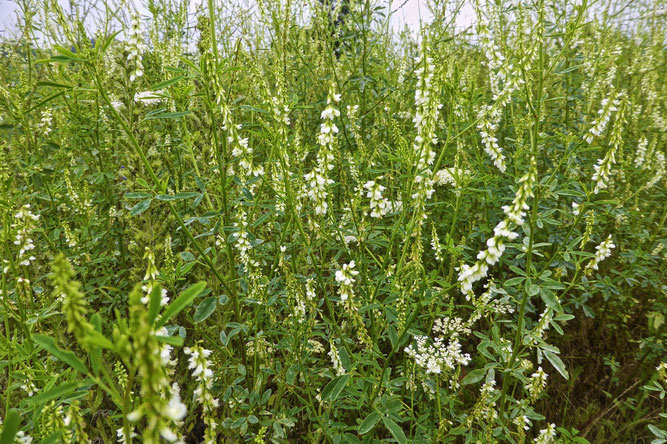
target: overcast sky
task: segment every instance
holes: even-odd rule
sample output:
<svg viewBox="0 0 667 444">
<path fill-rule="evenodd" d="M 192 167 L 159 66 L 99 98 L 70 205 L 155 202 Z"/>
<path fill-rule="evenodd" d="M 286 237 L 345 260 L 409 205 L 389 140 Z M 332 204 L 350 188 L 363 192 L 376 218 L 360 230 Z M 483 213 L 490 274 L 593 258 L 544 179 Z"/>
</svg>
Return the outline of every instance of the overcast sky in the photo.
<svg viewBox="0 0 667 444">
<path fill-rule="evenodd" d="M 425 0 L 409 0 L 403 5 L 404 0 L 393 0 L 391 9 L 401 8 L 392 15 L 392 24 L 395 29 L 401 28 L 406 24 L 414 31 L 419 29 L 420 18 L 428 21 L 429 15 L 425 5 Z M 4 32 L 12 27 L 16 20 L 16 11 L 19 9 L 15 2 L 6 0 L 0 0 L 0 32 Z M 470 4 L 466 4 L 461 10 L 456 23 L 457 27 L 467 27 L 474 19 L 474 12 Z M 63 6 L 69 3 L 68 1 L 58 0 Z"/>
</svg>

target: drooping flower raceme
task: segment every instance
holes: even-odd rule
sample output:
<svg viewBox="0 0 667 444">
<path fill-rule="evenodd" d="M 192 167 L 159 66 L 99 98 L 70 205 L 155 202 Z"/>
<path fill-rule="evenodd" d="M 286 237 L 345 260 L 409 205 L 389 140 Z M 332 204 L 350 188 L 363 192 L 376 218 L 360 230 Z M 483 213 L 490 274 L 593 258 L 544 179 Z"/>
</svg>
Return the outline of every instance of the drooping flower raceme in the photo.
<svg viewBox="0 0 667 444">
<path fill-rule="evenodd" d="M 546 385 L 547 375 L 543 370 L 542 367 L 538 367 L 537 371 L 532 374 L 530 379 L 528 383 L 524 386 L 525 390 L 528 392 L 530 400 L 534 402 L 539 396 L 542 392 Z"/>
<path fill-rule="evenodd" d="M 502 207 L 506 217 L 494 227 L 494 236 L 486 241 L 487 249 L 479 252 L 477 256 L 477 261 L 471 266 L 464 264 L 460 267 L 458 279 L 462 293 L 469 297 L 472 292 L 472 285 L 487 275 L 488 267 L 497 263 L 505 250 L 504 240 L 515 240 L 519 235 L 513 231 L 515 227 L 522 225 L 526 215 L 525 211 L 529 209 L 528 201 L 533 195 L 532 187 L 536 180 L 537 170 L 535 158 L 531 158 L 531 163 L 528 171 L 520 179 L 520 185 L 511 204 Z"/>
<path fill-rule="evenodd" d="M 639 140 L 635 157 L 634 161 L 635 167 L 641 168 L 644 164 L 646 157 L 648 142 L 647 138 L 643 135 Z"/>
<path fill-rule="evenodd" d="M 367 213 L 373 218 L 381 218 L 389 212 L 392 208 L 392 204 L 388 199 L 384 198 L 382 193 L 386 188 L 375 181 L 370 180 L 364 184 L 364 188 L 367 190 L 366 195 L 370 200 L 370 213 Z"/>
<path fill-rule="evenodd" d="M 596 247 L 595 255 L 587 265 L 585 270 L 587 274 L 591 274 L 593 270 L 598 270 L 599 263 L 610 256 L 612 250 L 615 246 L 612 240 L 611 233 L 605 240 Z"/>
<path fill-rule="evenodd" d="M 546 429 L 540 430 L 539 435 L 535 438 L 534 443 L 537 444 L 549 444 L 555 442 L 556 433 L 555 424 L 549 424 Z"/>
<path fill-rule="evenodd" d="M 141 286 L 145 294 L 141 301 L 145 304 L 148 304 L 150 296 L 157 282 L 156 280 L 159 273 L 156 266 L 153 252 L 147 247 L 144 257 L 148 263 L 144 278 L 145 284 Z M 168 305 L 169 299 L 167 289 L 163 288 L 161 290 L 161 305 L 164 306 Z"/>
<path fill-rule="evenodd" d="M 251 269 L 259 266 L 259 262 L 252 258 L 250 254 L 252 247 L 249 237 L 247 215 L 242 209 L 239 209 L 238 218 L 237 222 L 234 222 L 234 225 L 237 230 L 235 246 L 239 253 L 240 262 L 245 266 L 247 272 Z M 220 239 L 218 244 L 220 247 L 225 240 Z"/>
<path fill-rule="evenodd" d="M 332 365 L 335 371 L 338 376 L 342 375 L 346 373 L 345 369 L 342 364 L 338 351 L 333 341 L 330 341 L 330 350 L 328 354 L 332 361 Z"/>
<path fill-rule="evenodd" d="M 417 212 L 417 221 L 420 228 L 427 217 L 425 209 L 425 202 L 433 196 L 434 191 L 431 167 L 434 163 L 435 155 L 434 146 L 439 142 L 435 133 L 438 119 L 438 112 L 442 105 L 438 102 L 437 91 L 433 81 L 434 75 L 434 61 L 428 54 L 428 48 L 425 38 L 422 43 L 421 54 L 415 61 L 419 67 L 415 71 L 417 78 L 417 84 L 415 92 L 415 99 L 416 109 L 413 121 L 416 131 L 416 135 L 413 144 L 413 149 L 416 161 L 416 168 L 414 180 L 414 193 L 412 194 L 413 206 Z M 417 230 L 413 235 L 419 235 Z"/>
<path fill-rule="evenodd" d="M 354 276 L 358 275 L 359 271 L 355 270 L 355 261 L 352 261 L 348 264 L 343 264 L 342 269 L 337 270 L 335 274 L 335 279 L 339 286 L 339 294 L 342 301 L 346 301 L 349 298 L 354 295 L 353 285 L 355 281 Z"/>
<path fill-rule="evenodd" d="M 144 74 L 144 68 L 142 62 L 142 55 L 146 48 L 146 46 L 143 40 L 141 25 L 141 19 L 137 11 L 133 11 L 132 15 L 130 32 L 126 48 L 128 52 L 127 60 L 131 67 L 130 81 L 133 82 Z"/>
<path fill-rule="evenodd" d="M 611 168 L 616 162 L 615 156 L 622 142 L 622 131 L 625 120 L 624 114 L 625 102 L 623 101 L 618 111 L 614 125 L 611 133 L 610 142 L 611 145 L 607 153 L 603 158 L 599 159 L 597 165 L 593 166 L 595 171 L 592 177 L 592 179 L 595 184 L 594 193 L 596 194 L 603 189 L 607 188 L 611 173 Z"/>
<path fill-rule="evenodd" d="M 132 332 L 132 354 L 137 366 L 137 374 L 141 387 L 141 403 L 137 409 L 127 415 L 127 419 L 131 422 L 139 421 L 142 417 L 146 418 L 142 438 L 143 442 L 150 444 L 157 444 L 161 437 L 169 442 L 174 442 L 180 439 L 180 422 L 186 414 L 186 407 L 180 397 L 180 391 L 176 383 L 170 385 L 169 378 L 170 370 L 165 363 L 165 355 L 169 351 L 161 347 L 161 343 L 158 339 L 159 334 L 148 321 L 148 312 L 141 300 L 143 293 L 138 287 L 130 293 L 130 323 L 129 327 Z"/>
<path fill-rule="evenodd" d="M 353 285 L 356 282 L 354 277 L 358 275 L 359 271 L 355 270 L 355 261 L 352 261 L 348 264 L 343 264 L 342 268 L 336 271 L 335 275 L 335 279 L 339 287 L 339 295 L 341 299 L 341 303 L 345 309 L 346 314 L 351 320 L 357 336 L 360 342 L 368 347 L 372 344 L 362 317 L 360 313 L 358 304 L 354 297 L 355 295 Z"/>
<path fill-rule="evenodd" d="M 600 137 L 606 128 L 611 116 L 617 109 L 619 102 L 617 94 L 612 90 L 609 96 L 601 101 L 601 108 L 598 112 L 598 118 L 593 123 L 588 133 L 585 137 L 585 139 L 588 143 L 592 143 L 595 137 Z"/>
<path fill-rule="evenodd" d="M 39 220 L 39 215 L 33 214 L 30 210 L 30 204 L 25 204 L 14 216 L 17 221 L 14 225 L 18 230 L 13 243 L 19 247 L 19 253 L 18 258 L 20 265 L 27 266 L 31 265 L 32 262 L 36 260 L 35 256 L 31 253 L 35 248 L 31 235 L 32 230 L 36 221 Z"/>
<path fill-rule="evenodd" d="M 213 382 L 213 372 L 208 358 L 212 352 L 198 345 L 191 348 L 188 347 L 184 348 L 184 353 L 189 356 L 189 367 L 192 371 L 192 375 L 198 383 L 193 394 L 195 402 L 201 405 L 203 410 L 203 420 L 207 427 L 205 432 L 204 441 L 207 444 L 211 444 L 216 442 L 216 433 L 217 423 L 214 416 L 215 410 L 219 404 L 218 400 L 211 394 L 211 390 Z"/>
<path fill-rule="evenodd" d="M 645 186 L 647 189 L 650 188 L 660 181 L 665 175 L 666 170 L 665 161 L 665 155 L 661 152 L 656 152 L 653 156 L 653 161 L 651 162 L 654 166 L 655 169 L 653 173 L 653 177 L 647 182 Z"/>
<path fill-rule="evenodd" d="M 231 149 L 232 155 L 238 162 L 245 177 L 250 178 L 260 176 L 264 174 L 264 168 L 260 165 L 254 165 L 253 158 L 253 148 L 249 146 L 249 142 L 248 137 L 242 137 L 240 133 L 242 126 L 241 124 L 236 124 L 233 119 L 232 113 L 228 106 L 221 100 L 219 104 L 222 118 L 223 128 L 226 132 L 228 145 Z"/>
<path fill-rule="evenodd" d="M 335 123 L 335 118 L 340 116 L 340 112 L 334 105 L 340 101 L 340 94 L 336 94 L 332 88 L 329 93 L 327 101 L 327 108 L 321 112 L 322 123 L 318 140 L 320 147 L 317 157 L 317 164 L 311 171 L 304 176 L 307 189 L 305 193 L 313 203 L 315 205 L 314 210 L 316 215 L 326 215 L 328 208 L 327 198 L 328 194 L 328 186 L 334 182 L 328 178 L 328 172 L 334 168 L 334 150 L 338 129 Z"/>
</svg>

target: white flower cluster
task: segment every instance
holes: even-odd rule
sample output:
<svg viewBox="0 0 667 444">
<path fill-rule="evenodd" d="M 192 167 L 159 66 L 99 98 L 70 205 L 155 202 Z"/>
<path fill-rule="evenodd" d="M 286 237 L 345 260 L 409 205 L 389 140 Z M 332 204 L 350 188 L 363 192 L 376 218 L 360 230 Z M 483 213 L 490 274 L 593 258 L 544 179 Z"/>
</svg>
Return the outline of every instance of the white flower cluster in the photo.
<svg viewBox="0 0 667 444">
<path fill-rule="evenodd" d="M 592 143 L 595 137 L 599 137 L 605 130 L 613 112 L 616 111 L 620 102 L 616 93 L 612 90 L 609 97 L 606 98 L 601 101 L 601 108 L 598 112 L 598 118 L 593 122 L 588 134 L 584 137 L 587 143 Z"/>
<path fill-rule="evenodd" d="M 532 332 L 532 338 L 542 338 L 546 330 L 549 326 L 553 318 L 553 313 L 551 309 L 547 307 L 542 313 L 539 320 L 537 324 L 534 328 Z M 535 339 L 531 339 L 531 344 L 535 342 Z"/>
<path fill-rule="evenodd" d="M 375 181 L 372 180 L 365 183 L 364 187 L 367 191 L 366 195 L 370 200 L 370 213 L 367 213 L 373 218 L 381 218 L 392 210 L 393 206 L 389 200 L 383 197 L 383 192 L 386 188 Z"/>
<path fill-rule="evenodd" d="M 436 228 L 435 229 L 435 224 L 432 225 L 431 246 L 434 253 L 435 259 L 439 262 L 444 262 L 444 257 L 443 252 L 444 248 L 440 242 L 439 239 Z"/>
<path fill-rule="evenodd" d="M 479 116 L 480 120 L 477 126 L 480 132 L 485 151 L 493 161 L 495 166 L 502 172 L 506 171 L 505 157 L 502 153 L 502 149 L 497 142 L 498 140 L 495 136 L 495 132 L 498 126 L 494 118 L 494 110 L 499 108 L 495 107 L 484 105 L 480 111 Z"/>
<path fill-rule="evenodd" d="M 42 131 L 42 133 L 45 137 L 49 135 L 51 131 L 52 119 L 52 113 L 50 109 L 45 109 L 41 114 L 41 119 L 37 127 Z"/>
<path fill-rule="evenodd" d="M 173 423 L 178 423 L 184 418 L 187 412 L 187 408 L 181 400 L 179 387 L 175 382 L 170 390 L 170 398 L 168 402 L 161 407 L 160 413 L 164 418 Z M 160 435 L 169 442 L 174 442 L 178 440 L 178 435 L 167 425 L 163 423 L 159 431 Z M 143 406 L 127 415 L 128 422 L 137 422 L 143 415 Z M 121 428 L 117 433 L 119 442 L 127 442 L 127 439 Z M 131 436 L 136 436 L 132 431 Z"/>
<path fill-rule="evenodd" d="M 19 247 L 19 257 L 18 257 L 20 265 L 28 266 L 37 259 L 30 252 L 36 248 L 31 237 L 31 232 L 34 226 L 34 222 L 39 220 L 39 215 L 33 214 L 30 210 L 30 204 L 26 204 L 14 215 L 18 222 L 13 226 L 18 227 L 18 231 L 16 235 L 13 243 Z"/>
<path fill-rule="evenodd" d="M 307 182 L 308 191 L 305 193 L 314 204 L 314 210 L 316 215 L 326 215 L 328 208 L 327 198 L 328 194 L 327 190 L 329 185 L 335 182 L 328 178 L 328 172 L 334 168 L 333 162 L 334 158 L 333 152 L 337 134 L 339 130 L 334 121 L 336 117 L 340 116 L 340 112 L 333 104 L 340 102 L 341 94 L 336 94 L 332 88 L 329 93 L 327 100 L 327 107 L 321 114 L 322 123 L 318 140 L 320 147 L 317 157 L 317 165 L 308 173 L 304 177 Z"/>
<path fill-rule="evenodd" d="M 187 412 L 187 406 L 181 401 L 180 394 L 180 389 L 175 382 L 169 389 L 169 401 L 160 407 L 160 416 L 172 424 L 168 426 L 166 421 L 162 421 L 160 425 L 159 433 L 163 438 L 169 442 L 176 442 L 181 443 L 177 434 L 173 431 L 171 427 L 178 424 L 185 416 Z M 137 422 L 144 414 L 143 410 L 144 406 L 143 406 L 127 415 L 128 422 Z M 117 431 L 119 442 L 127 442 L 126 435 L 122 432 Z M 155 421 L 157 418 L 151 418 L 151 421 Z M 134 432 L 129 433 L 134 436 Z"/>
<path fill-rule="evenodd" d="M 470 171 L 456 168 L 454 166 L 449 168 L 444 168 L 435 173 L 433 180 L 434 179 L 435 184 L 442 186 L 446 185 L 457 186 L 461 182 L 463 178 L 470 176 Z"/>
<path fill-rule="evenodd" d="M 227 141 L 232 150 L 232 156 L 239 159 L 239 164 L 247 178 L 264 175 L 263 165 L 254 166 L 253 161 L 253 148 L 249 146 L 248 137 L 242 138 L 239 132 L 243 125 L 234 123 L 231 111 L 222 101 L 220 104 L 223 128 L 227 133 Z"/>
<path fill-rule="evenodd" d="M 664 176 L 666 171 L 665 164 L 665 155 L 661 152 L 656 152 L 653 156 L 653 161 L 652 163 L 655 167 L 655 171 L 652 178 L 647 182 L 645 186 L 647 189 L 650 188 L 660 181 Z"/>
<path fill-rule="evenodd" d="M 90 214 L 92 207 L 92 203 L 89 197 L 85 197 L 90 194 L 88 194 L 88 189 L 85 183 L 83 185 L 83 189 L 82 194 L 84 195 L 83 200 L 81 197 L 72 185 L 69 171 L 65 170 L 64 174 L 64 178 L 66 186 L 68 191 L 68 195 L 74 206 L 74 211 L 77 213 L 82 214 L 87 211 Z"/>
<path fill-rule="evenodd" d="M 211 393 L 211 389 L 213 382 L 213 372 L 210 367 L 211 365 L 208 359 L 212 352 L 198 345 L 191 348 L 188 347 L 184 348 L 184 353 L 189 356 L 189 369 L 192 369 L 192 375 L 197 381 L 197 386 L 193 394 L 195 401 L 202 406 L 203 412 L 203 420 L 207 427 L 204 438 L 205 444 L 211 444 L 216 442 L 216 435 L 215 431 L 218 425 L 214 417 L 215 409 L 219 406 L 219 402 Z"/>
<path fill-rule="evenodd" d="M 415 336 L 416 344 L 408 346 L 405 351 L 408 355 L 414 358 L 417 365 L 425 369 L 427 374 L 437 374 L 448 373 L 454 371 L 457 365 L 467 365 L 470 361 L 470 355 L 466 353 L 462 353 L 461 346 L 458 339 L 452 339 L 446 344 L 444 337 L 438 337 L 429 345 L 429 338 L 426 336 Z"/>
<path fill-rule="evenodd" d="M 134 100 L 136 102 L 142 103 L 144 105 L 152 105 L 157 104 L 163 99 L 164 91 L 159 90 L 157 91 L 144 91 L 135 93 Z"/>
<path fill-rule="evenodd" d="M 130 65 L 131 63 L 133 69 L 130 75 L 130 81 L 133 82 L 138 78 L 143 76 L 144 72 L 143 73 L 144 68 L 142 62 L 142 54 L 146 48 L 146 46 L 143 41 L 141 26 L 141 19 L 137 11 L 133 11 L 132 16 L 131 27 L 127 44 L 126 49 L 128 52 L 127 60 Z"/>
<path fill-rule="evenodd" d="M 117 442 L 122 444 L 126 444 L 131 441 L 134 441 L 134 438 L 138 437 L 137 433 L 134 431 L 134 427 L 130 429 L 130 438 L 129 440 L 125 433 L 124 427 L 121 427 L 116 430 L 117 436 Z"/>
<path fill-rule="evenodd" d="M 534 444 L 549 444 L 555 441 L 556 434 L 555 425 L 553 423 L 548 425 L 546 429 L 540 430 L 539 434 L 534 440 Z"/>
<path fill-rule="evenodd" d="M 30 397 L 37 391 L 37 389 L 34 383 L 31 379 L 28 379 L 21 385 L 21 389 L 26 392 L 27 396 Z"/>
<path fill-rule="evenodd" d="M 647 152 L 648 143 L 648 139 L 643 135 L 639 140 L 635 157 L 634 161 L 635 167 L 641 168 L 644 164 Z"/>
<path fill-rule="evenodd" d="M 317 159 L 319 163 L 326 164 L 327 169 L 332 169 L 333 165 L 329 164 L 333 161 L 333 155 L 331 151 L 336 140 L 336 135 L 339 131 L 334 119 L 340 116 L 340 111 L 333 105 L 340 102 L 341 96 L 340 94 L 336 94 L 332 88 L 329 93 L 327 99 L 327 106 L 322 112 L 320 117 L 323 121 L 320 126 L 320 133 L 317 138 L 321 148 L 319 155 L 322 156 L 322 160 Z"/>
<path fill-rule="evenodd" d="M 497 389 L 495 388 L 496 380 L 491 380 L 484 383 L 480 389 L 480 396 L 473 411 L 468 418 L 468 424 L 470 427 L 475 419 L 482 420 L 483 423 L 490 424 L 496 420 L 498 416 L 496 409 Z"/>
<path fill-rule="evenodd" d="M 159 273 L 155 263 L 154 255 L 151 250 L 147 247 L 144 257 L 148 263 L 144 279 L 145 283 L 141 287 L 145 294 L 145 295 L 141 300 L 142 303 L 149 304 L 150 296 L 157 282 L 157 277 Z M 166 306 L 170 300 L 167 294 L 167 289 L 163 288 L 161 290 L 161 306 Z"/>
<path fill-rule="evenodd" d="M 611 233 L 607 238 L 607 239 L 600 243 L 596 248 L 595 256 L 591 260 L 586 267 L 586 273 L 589 274 L 594 270 L 598 270 L 599 263 L 610 256 L 612 250 L 615 246 L 612 240 Z"/>
<path fill-rule="evenodd" d="M 667 383 L 667 362 L 662 362 L 656 367 L 656 371 L 658 372 L 658 377 L 663 383 Z"/>
<path fill-rule="evenodd" d="M 524 82 L 521 72 L 521 66 L 515 67 L 505 59 L 496 41 L 490 26 L 492 20 L 486 16 L 485 10 L 490 10 L 494 8 L 482 8 L 478 0 L 474 4 L 477 16 L 477 33 L 479 37 L 479 43 L 487 59 L 490 86 L 494 103 L 490 105 L 483 105 L 478 112 L 479 122 L 477 126 L 481 136 L 485 151 L 493 161 L 495 166 L 502 172 L 506 171 L 505 157 L 496 137 L 496 131 L 500 122 L 503 110 L 510 100 L 513 94 Z M 519 63 L 525 71 L 529 71 L 528 67 L 535 57 L 535 51 L 525 51 L 524 57 Z"/>
<path fill-rule="evenodd" d="M 306 281 L 306 296 L 310 301 L 314 301 L 316 299 L 316 295 L 314 287 L 314 279 L 310 278 L 309 277 Z"/>
<path fill-rule="evenodd" d="M 330 351 L 326 354 L 331 358 L 333 367 L 335 371 L 338 376 L 344 375 L 346 372 L 344 368 L 340 359 L 338 351 L 333 341 L 330 341 Z"/>
<path fill-rule="evenodd" d="M 534 402 L 539 396 L 543 390 L 546 386 L 546 381 L 548 376 L 543 370 L 541 366 L 532 374 L 530 379 L 528 383 L 523 387 L 528 392 L 530 400 Z"/>
<path fill-rule="evenodd" d="M 606 155 L 601 159 L 599 159 L 597 165 L 593 166 L 595 171 L 592 177 L 592 180 L 595 184 L 594 193 L 596 194 L 603 189 L 607 188 L 607 183 L 609 180 L 611 173 L 611 168 L 616 161 L 615 156 L 622 143 L 622 127 L 625 122 L 624 113 L 625 106 L 622 104 L 617 114 L 616 120 L 611 134 L 610 141 L 611 146 Z"/>
<path fill-rule="evenodd" d="M 342 269 L 337 270 L 335 274 L 335 279 L 339 286 L 339 293 L 340 297 L 343 302 L 354 296 L 353 285 L 355 281 L 354 276 L 358 275 L 359 271 L 355 270 L 355 262 L 354 260 L 347 264 L 343 264 Z"/>
<path fill-rule="evenodd" d="M 472 293 L 472 285 L 487 275 L 488 267 L 497 263 L 505 250 L 504 240 L 515 240 L 519 235 L 511 230 L 523 224 L 526 212 L 529 208 L 528 199 L 533 196 L 532 187 L 536 180 L 537 171 L 535 158 L 531 158 L 531 163 L 528 171 L 520 180 L 520 185 L 511 205 L 502 207 L 506 217 L 494 229 L 494 236 L 486 241 L 487 249 L 479 252 L 476 263 L 471 266 L 464 264 L 460 267 L 458 279 L 462 293 L 468 296 Z"/>
<path fill-rule="evenodd" d="M 449 337 L 458 337 L 461 335 L 469 335 L 471 331 L 467 322 L 464 322 L 462 318 L 458 317 L 444 317 L 435 320 L 434 325 L 432 329 L 433 333 Z"/>
<path fill-rule="evenodd" d="M 167 343 L 163 343 L 160 347 L 160 358 L 162 365 L 170 371 L 172 370 L 167 367 L 175 367 L 177 363 L 177 359 L 172 359 L 171 354 L 173 347 Z M 157 336 L 169 336 L 168 330 L 164 326 L 153 333 Z"/>
<path fill-rule="evenodd" d="M 520 415 L 516 417 L 515 417 L 513 421 L 513 423 L 517 426 L 519 430 L 528 431 L 530 428 L 531 421 L 524 415 Z"/>
<path fill-rule="evenodd" d="M 244 210 L 239 208 L 238 221 L 233 224 L 237 228 L 235 245 L 239 253 L 240 261 L 245 267 L 246 273 L 252 268 L 259 266 L 259 262 L 253 259 L 250 255 L 250 251 L 252 248 L 249 238 L 247 216 Z"/>
<path fill-rule="evenodd" d="M 285 135 L 287 128 L 291 122 L 289 117 L 290 109 L 288 105 L 282 104 L 279 98 L 275 96 L 271 96 L 273 106 L 272 110 L 275 121 L 281 123 L 281 125 L 278 131 Z"/>
<path fill-rule="evenodd" d="M 473 293 L 467 294 L 466 296 L 466 300 L 473 303 L 475 307 L 475 311 L 471 315 L 467 324 L 472 325 L 479 319 L 488 314 L 496 314 L 500 315 L 514 312 L 514 308 L 508 298 L 500 299 L 492 298 L 498 291 L 491 279 L 485 286 L 486 291 L 479 296 L 479 298 L 475 298 Z"/>
<path fill-rule="evenodd" d="M 416 131 L 416 135 L 413 144 L 413 150 L 417 159 L 416 171 L 414 179 L 415 191 L 412 196 L 413 205 L 419 213 L 418 221 L 420 228 L 426 218 L 425 204 L 426 200 L 430 199 L 434 192 L 431 167 L 435 159 L 435 152 L 432 148 L 439 142 L 435 132 L 437 126 L 438 112 L 442 105 L 438 102 L 437 91 L 433 83 L 434 71 L 433 59 L 427 55 L 428 47 L 424 39 L 422 43 L 421 54 L 414 62 L 420 67 L 415 70 L 417 78 L 417 86 L 415 92 L 415 99 L 416 109 L 413 121 Z"/>
<path fill-rule="evenodd" d="M 505 58 L 502 53 L 499 46 L 495 43 L 493 35 L 489 26 L 491 21 L 486 15 L 484 10 L 481 6 L 479 0 L 476 0 L 473 5 L 477 15 L 477 20 L 476 24 L 479 41 L 480 46 L 484 52 L 487 62 L 489 73 L 491 91 L 496 98 L 500 93 L 505 76 L 505 72 L 503 68 L 505 64 Z"/>
<path fill-rule="evenodd" d="M 22 431 L 18 431 L 15 436 L 14 441 L 15 443 L 20 444 L 31 444 L 33 440 L 33 438 L 29 435 Z"/>
<path fill-rule="evenodd" d="M 316 167 L 309 173 L 304 176 L 305 179 L 308 183 L 309 190 L 308 190 L 307 195 L 315 205 L 314 210 L 316 215 L 323 215 L 327 213 L 328 207 L 327 198 L 328 194 L 327 189 L 328 185 L 332 184 L 335 182 L 328 178 L 326 173 Z"/>
</svg>

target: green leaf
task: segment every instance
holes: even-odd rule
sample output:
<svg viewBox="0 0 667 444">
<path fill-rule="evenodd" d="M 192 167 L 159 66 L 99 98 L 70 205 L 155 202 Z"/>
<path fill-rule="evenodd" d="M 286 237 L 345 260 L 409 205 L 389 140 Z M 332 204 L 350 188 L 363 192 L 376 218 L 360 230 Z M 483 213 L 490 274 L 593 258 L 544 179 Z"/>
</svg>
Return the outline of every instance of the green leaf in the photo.
<svg viewBox="0 0 667 444">
<path fill-rule="evenodd" d="M 343 368 L 348 372 L 351 368 L 351 361 L 349 356 L 345 347 L 341 347 L 338 351 L 339 357 L 343 366 Z"/>
<path fill-rule="evenodd" d="M 185 308 L 192 304 L 195 298 L 203 291 L 206 286 L 206 282 L 201 281 L 191 286 L 180 294 L 178 298 L 171 302 L 167 307 L 157 323 L 156 328 L 159 328 L 165 325 L 167 321 L 176 315 Z"/>
<path fill-rule="evenodd" d="M 395 440 L 401 444 L 407 443 L 407 439 L 401 427 L 394 421 L 390 418 L 386 417 L 383 417 L 382 420 L 384 424 L 391 433 Z"/>
<path fill-rule="evenodd" d="M 154 85 L 150 88 L 153 91 L 159 90 L 171 85 L 185 78 L 187 76 L 183 75 L 180 75 L 168 80 L 159 83 Z"/>
<path fill-rule="evenodd" d="M 556 295 L 552 291 L 547 288 L 540 288 L 540 295 L 542 299 L 545 303 L 547 307 L 548 307 L 555 312 L 559 313 L 563 311 L 561 306 Z"/>
<path fill-rule="evenodd" d="M 142 213 L 148 209 L 150 207 L 151 203 L 151 199 L 150 198 L 142 201 L 136 204 L 132 209 L 130 213 L 131 216 L 136 216 Z"/>
<path fill-rule="evenodd" d="M 13 444 L 14 440 L 19 428 L 19 413 L 17 409 L 11 409 L 6 413 L 3 426 L 2 433 L 0 436 L 0 444 Z"/>
<path fill-rule="evenodd" d="M 63 351 L 57 347 L 55 339 L 49 336 L 36 334 L 32 336 L 35 343 L 43 347 L 47 351 L 73 368 L 84 374 L 89 374 L 89 372 L 85 365 L 79 360 L 73 352 L 69 351 Z"/>
<path fill-rule="evenodd" d="M 74 87 L 72 86 L 67 84 L 63 84 L 54 82 L 46 81 L 40 81 L 35 84 L 39 87 L 40 86 L 46 86 L 60 88 L 65 88 L 70 89 Z"/>
<path fill-rule="evenodd" d="M 156 199 L 162 201 L 173 201 L 186 199 L 198 196 L 201 193 L 193 192 L 185 192 L 181 193 L 178 193 L 174 195 L 160 195 L 156 196 Z"/>
<path fill-rule="evenodd" d="M 93 330 L 88 332 L 84 340 L 86 344 L 91 344 L 104 349 L 114 350 L 115 348 L 113 343 L 106 338 L 103 334 L 98 331 Z"/>
<path fill-rule="evenodd" d="M 263 109 L 249 105 L 240 105 L 238 108 L 243 110 L 254 111 L 262 113 L 267 113 L 267 111 Z"/>
<path fill-rule="evenodd" d="M 52 434 L 45 438 L 40 441 L 40 444 L 55 444 L 61 442 L 62 432 L 59 431 Z"/>
<path fill-rule="evenodd" d="M 358 434 L 362 435 L 368 432 L 373 429 L 381 418 L 380 414 L 375 411 L 373 411 L 366 417 L 358 429 Z"/>
<path fill-rule="evenodd" d="M 162 289 L 160 285 L 155 285 L 151 293 L 149 303 L 148 316 L 148 320 L 149 324 L 153 325 L 156 319 L 159 312 L 161 306 L 162 296 Z"/>
<path fill-rule="evenodd" d="M 330 381 L 325 387 L 322 392 L 322 401 L 332 401 L 336 400 L 346 386 L 349 379 L 349 375 L 347 374 L 335 378 Z"/>
<path fill-rule="evenodd" d="M 556 71 L 556 74 L 565 74 L 576 70 L 580 68 L 584 64 L 578 64 L 580 65 L 575 65 L 562 70 Z"/>
<path fill-rule="evenodd" d="M 50 390 L 28 398 L 28 404 L 35 404 L 44 403 L 68 394 L 74 391 L 79 387 L 91 384 L 91 379 L 86 379 L 82 381 L 67 382 L 60 385 Z"/>
<path fill-rule="evenodd" d="M 152 196 L 148 193 L 144 192 L 128 192 L 123 195 L 123 198 L 128 199 L 144 199 L 149 198 Z"/>
<path fill-rule="evenodd" d="M 196 325 L 206 319 L 215 311 L 217 303 L 217 299 L 216 295 L 211 297 L 207 298 L 198 305 L 195 312 L 194 317 L 194 321 Z"/>
<path fill-rule="evenodd" d="M 191 113 L 191 111 L 187 110 L 189 111 L 169 112 L 165 112 L 149 116 L 144 119 L 145 120 L 164 119 L 177 119 L 187 115 Z"/>
<path fill-rule="evenodd" d="M 543 353 L 548 360 L 565 379 L 569 379 L 569 376 L 564 364 L 558 355 L 552 352 L 547 350 L 543 350 Z"/>
<path fill-rule="evenodd" d="M 102 350 L 100 346 L 89 351 L 89 358 L 94 374 L 98 375 L 102 366 Z M 93 326 L 96 332 L 101 334 L 102 328 L 102 319 L 99 313 L 95 313 L 91 318 L 90 321 Z"/>
<path fill-rule="evenodd" d="M 470 372 L 465 376 L 461 382 L 461 385 L 467 385 L 476 383 L 482 380 L 484 376 L 486 373 L 486 369 L 477 369 Z"/>
<path fill-rule="evenodd" d="M 533 296 L 537 295 L 540 291 L 540 287 L 538 285 L 534 284 L 533 284 L 529 286 L 527 290 L 528 295 L 532 297 Z"/>
<path fill-rule="evenodd" d="M 183 346 L 184 342 L 183 338 L 179 336 L 169 336 L 155 335 L 156 339 L 161 342 L 174 346 L 179 347 Z"/>
<path fill-rule="evenodd" d="M 520 277 L 516 277 L 509 279 L 503 283 L 503 286 L 506 287 L 515 286 L 521 284 L 525 279 L 525 277 L 518 276 Z"/>
<path fill-rule="evenodd" d="M 179 256 L 182 260 L 186 262 L 190 262 L 195 261 L 196 258 L 195 257 L 192 253 L 185 251 L 184 251 L 180 253 Z"/>
</svg>

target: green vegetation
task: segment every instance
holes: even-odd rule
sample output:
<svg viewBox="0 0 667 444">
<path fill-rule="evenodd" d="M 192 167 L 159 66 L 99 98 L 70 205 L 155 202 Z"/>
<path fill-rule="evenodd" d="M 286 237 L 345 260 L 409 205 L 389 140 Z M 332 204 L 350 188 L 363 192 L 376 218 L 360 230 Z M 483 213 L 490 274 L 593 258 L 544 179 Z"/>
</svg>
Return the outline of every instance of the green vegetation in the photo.
<svg viewBox="0 0 667 444">
<path fill-rule="evenodd" d="M 110 1 L 63 10 L 56 1 L 21 0 L 16 36 L 0 42 L 0 290 L 0 444 L 39 442 L 461 443 L 574 443 L 667 442 L 665 395 L 667 388 L 665 226 L 665 1 L 473 1 L 477 21 L 466 31 L 453 27 L 460 2 L 432 1 L 433 20 L 417 33 L 392 31 L 386 3 L 348 1 L 331 6 L 295 0 L 262 0 L 249 11 L 212 1 L 189 10 L 187 1 L 153 0 L 139 9 Z"/>
</svg>

